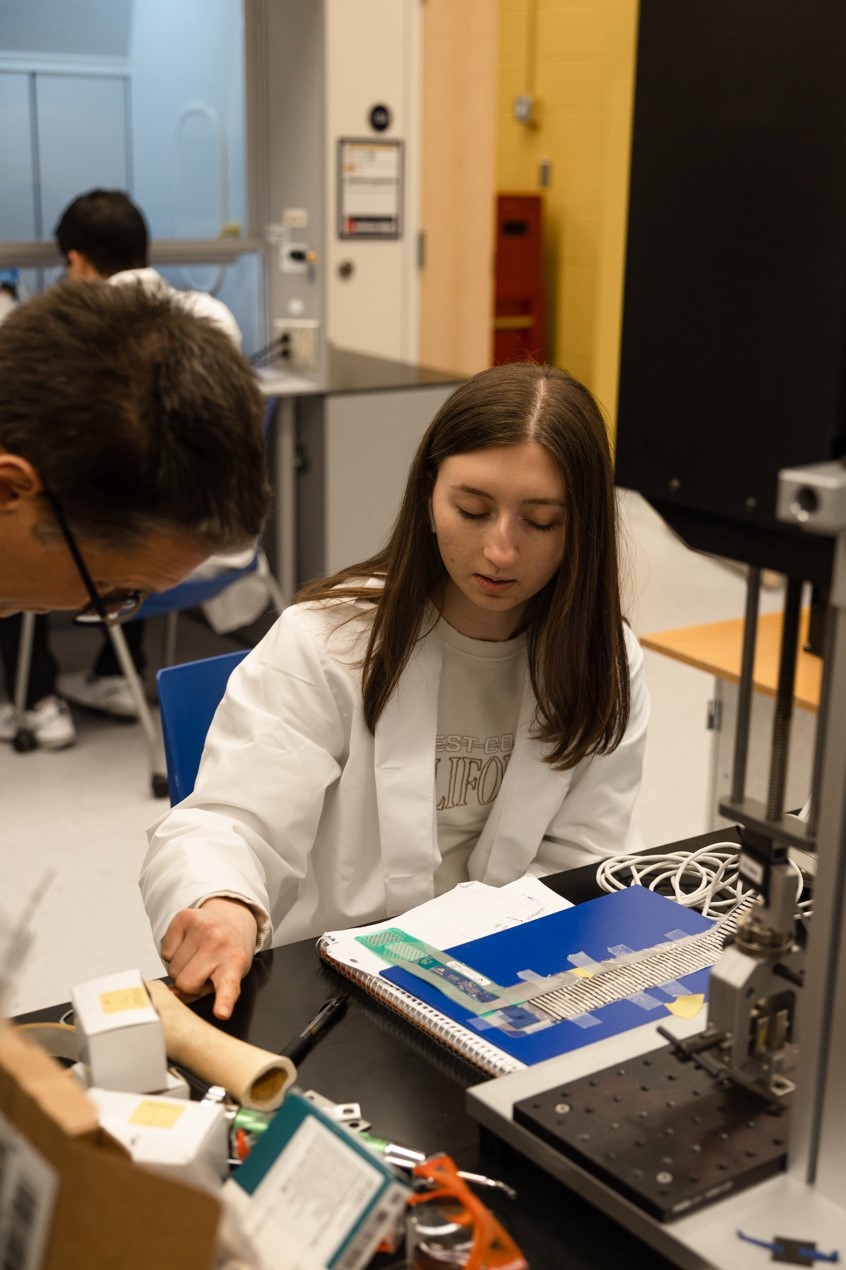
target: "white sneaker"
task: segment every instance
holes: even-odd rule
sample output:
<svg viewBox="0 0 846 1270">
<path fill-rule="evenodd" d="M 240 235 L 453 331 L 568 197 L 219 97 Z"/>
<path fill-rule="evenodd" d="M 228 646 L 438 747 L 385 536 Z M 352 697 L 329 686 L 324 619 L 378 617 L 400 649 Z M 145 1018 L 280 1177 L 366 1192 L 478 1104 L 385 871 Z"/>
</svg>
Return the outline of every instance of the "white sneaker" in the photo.
<svg viewBox="0 0 846 1270">
<path fill-rule="evenodd" d="M 5 742 L 12 741 L 18 732 L 18 723 L 16 711 L 12 702 L 5 702 L 0 707 L 0 742 Z"/>
<path fill-rule="evenodd" d="M 56 750 L 70 747 L 76 743 L 77 735 L 72 715 L 66 703 L 54 694 L 41 699 L 32 709 L 25 711 L 24 726 L 31 734 L 38 747 L 49 750 Z M 0 707 L 0 741 L 13 741 L 18 734 L 18 720 L 13 704 L 7 703 Z"/>
<path fill-rule="evenodd" d="M 133 721 L 138 718 L 138 709 L 128 679 L 120 675 L 99 676 L 92 672 L 82 672 L 61 676 L 59 682 L 60 691 L 72 702 L 97 712 Z"/>
</svg>

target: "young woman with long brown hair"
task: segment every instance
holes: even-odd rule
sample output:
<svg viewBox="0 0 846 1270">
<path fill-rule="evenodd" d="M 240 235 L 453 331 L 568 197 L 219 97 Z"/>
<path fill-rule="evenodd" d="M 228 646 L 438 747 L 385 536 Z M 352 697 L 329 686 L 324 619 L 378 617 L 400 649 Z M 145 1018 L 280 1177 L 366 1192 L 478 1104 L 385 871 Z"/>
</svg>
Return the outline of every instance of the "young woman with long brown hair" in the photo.
<svg viewBox="0 0 846 1270">
<path fill-rule="evenodd" d="M 557 368 L 519 362 L 492 368 L 467 381 L 446 402 L 419 444 L 389 543 L 376 556 L 308 586 L 234 675 L 209 735 L 195 790 L 155 831 L 141 880 L 145 901 L 164 958 L 179 989 L 189 994 L 213 985 L 218 1016 L 228 1016 L 255 948 L 395 915 L 469 877 L 499 885 L 529 872 L 544 875 L 632 846 L 631 812 L 639 787 L 648 710 L 640 648 L 623 621 L 619 594 L 615 495 L 607 434 L 600 411 L 587 389 Z"/>
</svg>

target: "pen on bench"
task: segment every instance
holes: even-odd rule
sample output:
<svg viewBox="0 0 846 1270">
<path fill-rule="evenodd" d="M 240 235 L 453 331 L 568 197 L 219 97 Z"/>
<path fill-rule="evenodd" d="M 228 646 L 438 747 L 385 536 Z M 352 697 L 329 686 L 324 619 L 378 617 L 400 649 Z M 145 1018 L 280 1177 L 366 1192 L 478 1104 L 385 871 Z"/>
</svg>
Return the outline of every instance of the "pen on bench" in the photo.
<svg viewBox="0 0 846 1270">
<path fill-rule="evenodd" d="M 304 1029 L 287 1044 L 280 1052 L 282 1056 L 287 1057 L 294 1063 L 298 1063 L 313 1044 L 345 1010 L 348 999 L 347 994 L 341 994 L 328 1000 Z"/>
<path fill-rule="evenodd" d="M 301 1032 L 280 1051 L 281 1055 L 290 1058 L 293 1063 L 299 1062 L 312 1045 L 345 1010 L 348 999 L 347 994 L 341 994 L 328 1000 Z M 208 1098 L 210 1090 L 218 1088 L 210 1085 L 184 1066 L 170 1061 L 169 1065 L 183 1077 L 196 1094 L 203 1098 Z"/>
</svg>

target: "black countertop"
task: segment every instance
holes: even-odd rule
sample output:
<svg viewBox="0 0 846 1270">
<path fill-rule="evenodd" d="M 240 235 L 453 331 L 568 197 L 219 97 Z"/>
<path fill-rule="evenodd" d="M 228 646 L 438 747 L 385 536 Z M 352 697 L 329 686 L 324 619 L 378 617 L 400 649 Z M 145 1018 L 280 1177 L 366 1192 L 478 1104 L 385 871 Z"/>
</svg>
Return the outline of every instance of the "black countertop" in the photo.
<svg viewBox="0 0 846 1270">
<path fill-rule="evenodd" d="M 467 377 L 459 373 L 381 358 L 330 346 L 327 351 L 327 374 L 326 387 L 322 390 L 331 395 L 362 392 L 385 391 L 407 388 L 434 386 L 462 382 Z"/>
<path fill-rule="evenodd" d="M 263 390 L 267 396 L 335 396 L 351 394 L 382 392 L 441 386 L 457 385 L 467 379 L 464 374 L 369 355 L 328 345 L 326 351 L 324 368 L 313 374 L 290 369 L 284 361 L 279 360 L 259 370 Z"/>
</svg>

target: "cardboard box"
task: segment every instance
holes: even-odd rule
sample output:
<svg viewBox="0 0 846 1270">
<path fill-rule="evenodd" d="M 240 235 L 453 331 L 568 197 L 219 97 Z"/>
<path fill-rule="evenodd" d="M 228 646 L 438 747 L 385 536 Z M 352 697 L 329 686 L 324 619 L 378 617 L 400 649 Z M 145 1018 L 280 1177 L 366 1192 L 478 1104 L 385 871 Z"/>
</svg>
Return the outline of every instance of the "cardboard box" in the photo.
<svg viewBox="0 0 846 1270">
<path fill-rule="evenodd" d="M 151 1002 L 140 971 L 130 970 L 88 981 L 73 988 L 72 999 L 81 1046 L 80 1057 L 86 1068 L 87 1085 L 101 1088 L 141 1093 L 162 1091 L 166 1086 L 167 1066 L 163 1029 L 160 1017 Z"/>
<path fill-rule="evenodd" d="M 214 1195 L 161 1176 L 134 1163 L 123 1148 L 99 1127 L 96 1108 L 69 1074 L 12 1025 L 0 1024 L 0 1111 L 10 1126 L 55 1174 L 56 1185 L 42 1270 L 166 1270 L 211 1270 L 221 1206 Z"/>
</svg>

